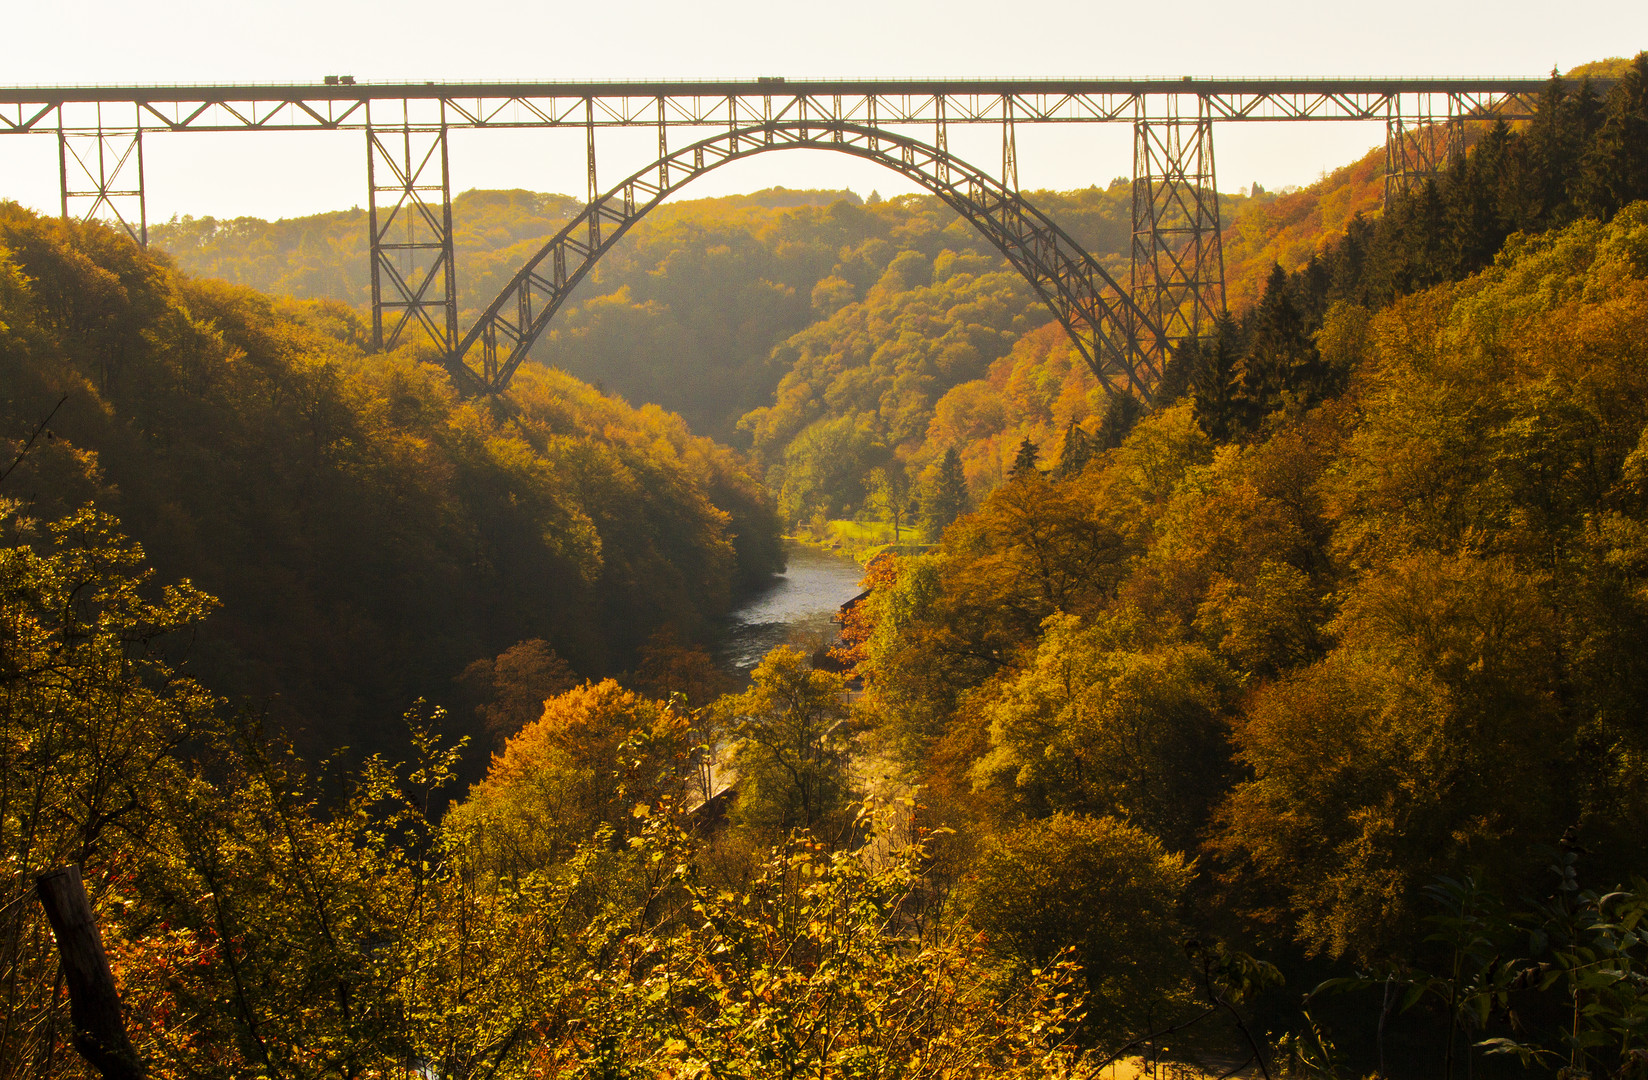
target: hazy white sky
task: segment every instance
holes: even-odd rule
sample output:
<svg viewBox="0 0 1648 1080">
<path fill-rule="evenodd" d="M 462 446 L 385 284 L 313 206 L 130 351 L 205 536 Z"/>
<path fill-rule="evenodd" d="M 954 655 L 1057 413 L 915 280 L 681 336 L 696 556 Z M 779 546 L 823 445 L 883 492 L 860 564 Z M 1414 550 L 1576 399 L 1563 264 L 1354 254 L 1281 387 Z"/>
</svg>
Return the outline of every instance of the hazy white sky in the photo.
<svg viewBox="0 0 1648 1080">
<path fill-rule="evenodd" d="M 1385 2 L 1054 0 L 1008 2 L 892 0 L 856 4 L 633 0 L 626 4 L 469 0 L 362 3 L 358 0 L 75 0 L 0 0 L 9 42 L 0 81 L 11 84 L 303 81 L 349 72 L 361 80 L 526 79 L 801 76 L 1210 76 L 1537 75 L 1648 48 L 1648 1 L 1619 0 L 1554 5 L 1547 0 L 1389 0 Z M 144 142 L 150 221 L 178 214 L 288 216 L 360 204 L 364 185 L 364 138 L 359 134 L 156 135 Z M 1311 124 L 1217 128 L 1219 187 L 1304 183 L 1383 140 L 1381 127 Z M 506 187 L 583 192 L 581 138 L 538 132 L 456 134 L 452 162 L 454 188 Z M 1070 188 L 1105 182 L 1129 171 L 1129 133 L 1120 127 L 1019 130 L 1020 176 L 1024 186 Z M 839 154 L 775 154 L 730 166 L 686 190 L 689 196 L 785 185 L 902 191 L 895 175 Z M 0 195 L 43 209 L 57 208 L 56 148 L 49 136 L 0 137 Z M 644 163 L 645 146 L 602 143 L 602 175 L 615 178 Z M 990 168 L 998 162 L 999 135 L 979 130 L 975 137 L 952 135 L 952 149 Z"/>
</svg>

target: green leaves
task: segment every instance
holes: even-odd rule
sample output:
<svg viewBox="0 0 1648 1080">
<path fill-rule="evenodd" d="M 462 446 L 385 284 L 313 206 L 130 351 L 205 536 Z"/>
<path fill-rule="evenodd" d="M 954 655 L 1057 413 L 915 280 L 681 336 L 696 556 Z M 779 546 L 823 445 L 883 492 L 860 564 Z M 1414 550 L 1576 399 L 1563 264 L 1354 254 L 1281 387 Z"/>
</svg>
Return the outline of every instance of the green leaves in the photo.
<svg viewBox="0 0 1648 1080">
<path fill-rule="evenodd" d="M 737 775 L 738 795 L 733 811 L 736 821 L 770 838 L 792 829 L 806 829 L 820 836 L 845 838 L 851 823 L 847 803 L 851 790 L 847 767 L 852 732 L 845 697 L 845 676 L 813 668 L 805 653 L 786 645 L 770 652 L 751 673 L 752 686 L 742 694 L 721 699 L 716 705 L 736 740 L 732 747 L 732 765 Z"/>
<path fill-rule="evenodd" d="M 1194 874 L 1186 860 L 1145 831 L 1113 817 L 1091 817 L 1060 813 L 1023 824 L 1000 838 L 980 859 L 968 891 L 971 921 L 987 936 L 992 948 L 1026 968 L 1045 967 L 1064 959 L 1078 964 L 1086 984 L 1091 1011 L 1087 1023 L 1092 1031 L 1111 1038 L 1147 1027 L 1154 1011 L 1163 1004 L 1184 1001 L 1188 975 L 1178 943 L 1185 934 L 1173 912 Z M 1261 976 L 1261 968 L 1230 970 L 1233 980 Z"/>
</svg>

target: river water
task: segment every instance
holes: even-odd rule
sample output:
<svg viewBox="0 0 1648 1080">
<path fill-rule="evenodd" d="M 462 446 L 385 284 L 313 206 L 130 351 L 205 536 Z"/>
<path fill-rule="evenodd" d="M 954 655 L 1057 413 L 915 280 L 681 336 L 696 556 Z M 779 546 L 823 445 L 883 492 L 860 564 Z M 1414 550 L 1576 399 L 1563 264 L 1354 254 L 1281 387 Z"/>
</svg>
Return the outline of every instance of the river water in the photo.
<svg viewBox="0 0 1648 1080">
<path fill-rule="evenodd" d="M 863 568 L 853 559 L 806 544 L 786 542 L 787 570 L 762 590 L 750 596 L 729 615 L 717 651 L 720 660 L 741 673 L 749 671 L 770 649 L 785 643 L 801 644 L 810 651 L 834 636 L 838 628 L 833 620 L 841 604 L 859 594 Z"/>
</svg>

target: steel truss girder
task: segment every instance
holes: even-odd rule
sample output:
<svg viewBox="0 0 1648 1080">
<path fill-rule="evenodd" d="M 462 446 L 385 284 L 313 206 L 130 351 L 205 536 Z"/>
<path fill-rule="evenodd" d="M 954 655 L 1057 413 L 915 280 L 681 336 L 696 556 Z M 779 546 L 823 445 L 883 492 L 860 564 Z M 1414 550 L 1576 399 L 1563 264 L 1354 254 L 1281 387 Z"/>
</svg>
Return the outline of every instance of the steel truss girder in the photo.
<svg viewBox="0 0 1648 1080">
<path fill-rule="evenodd" d="M 58 138 L 61 214 L 65 220 L 89 221 L 106 211 L 139 247 L 146 247 L 147 236 L 142 129 L 133 125 L 104 127 L 101 106 L 97 107 L 97 127 L 88 131 L 58 127 Z"/>
<path fill-rule="evenodd" d="M 317 131 L 381 128 L 595 128 L 647 126 L 729 130 L 784 122 L 813 121 L 873 127 L 931 125 L 943 150 L 949 124 L 1001 124 L 1004 132 L 1003 171 L 1011 182 L 1018 163 L 1012 134 L 1017 124 L 1137 122 L 1178 117 L 1193 104 L 1198 114 L 1220 122 L 1384 121 L 1405 136 L 1387 139 L 1398 189 L 1429 173 L 1422 148 L 1410 148 L 1410 129 L 1422 131 L 1439 115 L 1455 121 L 1530 118 L 1546 82 L 1542 79 L 1438 79 L 1186 80 L 981 80 L 727 81 L 566 83 L 485 82 L 400 84 L 137 87 L 0 87 L 0 134 L 57 134 L 65 214 L 84 207 L 86 216 L 110 214 L 140 243 L 146 232 L 143 185 L 121 186 L 106 171 L 89 168 L 93 156 L 106 164 L 134 157 L 140 173 L 144 135 L 156 132 Z M 130 107 L 131 123 L 105 125 L 103 111 L 108 106 Z M 89 174 L 90 187 L 71 187 L 70 175 Z M 98 155 L 71 152 L 81 145 L 96 145 Z M 1602 93 L 1614 80 L 1592 80 Z"/>
<path fill-rule="evenodd" d="M 410 323 L 420 324 L 443 354 L 457 341 L 458 323 L 446 126 L 418 128 L 404 123 L 398 127 L 366 127 L 373 336 L 377 349 L 394 348 Z M 391 316 L 386 333 L 386 312 Z"/>
<path fill-rule="evenodd" d="M 1204 111 L 1191 117 L 1160 120 L 1139 119 L 1134 126 L 1131 269 L 1132 296 L 1173 344 L 1203 336 L 1225 311 L 1225 287 L 1221 224 L 1216 181 L 1211 119 Z"/>
<path fill-rule="evenodd" d="M 592 201 L 519 271 L 449 355 L 449 367 L 460 384 L 473 391 L 501 393 L 555 313 L 601 257 L 644 215 L 682 185 L 728 162 L 774 150 L 804 148 L 841 151 L 890 167 L 928 189 L 981 230 L 1050 307 L 1108 393 L 1130 392 L 1148 401 L 1165 359 L 1166 341 L 1158 327 L 1088 253 L 1055 224 L 1002 181 L 928 144 L 888 131 L 830 121 L 797 120 L 728 130 L 671 152 Z"/>
<path fill-rule="evenodd" d="M 1203 114 L 1220 122 L 1337 121 L 1383 122 L 1395 115 L 1412 119 L 1424 115 L 1519 119 L 1531 117 L 1544 79 L 1236 80 L 892 80 L 839 82 L 467 83 L 330 86 L 239 86 L 64 88 L 0 88 L 0 134 L 94 129 L 96 105 L 118 103 L 135 107 L 137 127 L 147 131 L 328 130 L 364 128 L 369 102 L 381 113 L 392 106 L 403 111 L 402 123 L 430 125 L 438 113 L 457 128 L 619 127 L 656 125 L 731 128 L 807 119 L 872 126 L 947 123 L 972 124 L 1130 122 L 1179 116 L 1195 98 Z M 1419 98 L 1446 99 L 1446 109 L 1425 112 Z M 1598 91 L 1606 91 L 1612 80 L 1595 80 Z"/>
</svg>

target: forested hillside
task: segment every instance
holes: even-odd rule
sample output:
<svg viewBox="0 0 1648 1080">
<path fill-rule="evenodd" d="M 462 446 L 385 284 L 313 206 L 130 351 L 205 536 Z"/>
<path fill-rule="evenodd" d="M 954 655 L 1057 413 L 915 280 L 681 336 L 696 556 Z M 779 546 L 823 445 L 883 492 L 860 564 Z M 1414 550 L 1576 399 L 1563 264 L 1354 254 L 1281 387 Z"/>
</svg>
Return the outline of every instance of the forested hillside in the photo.
<svg viewBox="0 0 1648 1080">
<path fill-rule="evenodd" d="M 1638 939 L 1608 936 L 1644 916 L 1647 690 L 1641 659 L 1648 627 L 1642 474 L 1648 420 L 1648 201 L 1648 140 L 1648 55 L 1606 102 L 1554 82 L 1526 131 L 1491 130 L 1464 163 L 1375 221 L 1360 223 L 1295 276 L 1276 269 L 1259 305 L 1180 359 L 1158 410 L 1072 475 L 1023 468 L 947 531 L 933 554 L 888 561 L 852 622 L 849 657 L 866 680 L 866 723 L 925 787 L 932 823 L 955 829 L 938 861 L 978 884 L 981 909 L 1027 962 L 1047 959 L 1051 942 L 1086 943 L 1115 930 L 1070 914 L 1038 938 L 1011 929 L 1046 904 L 1079 911 L 1086 897 L 1076 821 L 1124 820 L 1201 864 L 1180 894 L 1198 937 L 1218 931 L 1264 949 L 1302 995 L 1340 959 L 1365 973 L 1312 1000 L 1311 1040 L 1336 1035 L 1412 1075 L 1436 1075 L 1493 1051 L 1613 1073 L 1636 1047 L 1640 992 L 1584 980 L 1637 962 Z"/>
<path fill-rule="evenodd" d="M 667 624 L 689 641 L 726 608 L 735 589 L 781 568 L 776 524 L 766 495 L 738 458 L 656 407 L 634 409 L 563 374 L 534 368 L 517 383 L 509 403 L 461 401 L 441 370 L 404 355 L 367 357 L 356 315 L 337 303 L 273 300 L 240 287 L 189 278 L 100 226 L 70 227 L 6 205 L 0 208 L 0 415 L 7 431 L 49 430 L 4 484 L 35 519 L 52 520 L 90 501 L 119 516 L 164 576 L 189 578 L 224 602 L 195 643 L 191 667 L 221 691 L 245 695 L 316 749 L 378 749 L 399 743 L 391 722 L 416 696 L 452 701 L 452 681 L 466 666 L 525 639 L 541 639 L 579 672 L 595 675 L 626 667 L 650 632 Z"/>
<path fill-rule="evenodd" d="M 1044 354 L 1052 341 L 1028 344 L 1019 358 L 1006 359 L 1022 335 L 1051 323 L 1051 314 L 986 239 L 935 198 L 914 196 L 864 203 L 851 193 L 773 190 L 755 195 L 668 203 L 647 217 L 601 262 L 533 352 L 534 358 L 638 403 L 652 402 L 683 415 L 693 430 L 742 447 L 754 445 L 774 491 L 792 486 L 792 518 L 805 519 L 823 506 L 860 508 L 867 469 L 894 460 L 919 470 L 943 455 L 944 445 L 923 452 L 925 432 L 940 397 L 962 383 L 984 381 L 967 392 L 972 401 L 988 383 L 991 363 L 1004 361 L 1004 372 Z M 222 278 L 266 291 L 364 304 L 367 296 L 364 210 L 285 222 L 182 220 L 152 229 L 153 242 L 192 274 Z M 521 192 L 468 192 L 454 199 L 462 319 L 473 316 L 576 207 L 572 199 Z M 1072 193 L 1033 192 L 1030 199 L 1124 280 L 1131 238 L 1131 187 L 1115 183 Z M 794 438 L 819 419 L 867 428 L 868 446 L 820 466 L 840 480 L 823 491 L 788 479 L 798 466 L 785 460 Z M 981 489 L 999 480 L 1020 438 L 1058 422 L 1032 401 L 1001 400 L 1005 426 L 1035 412 L 1009 439 L 1006 461 L 969 452 L 967 469 Z M 1091 398 L 1089 382 L 1069 387 L 1071 400 Z M 1224 195 L 1227 219 L 1248 200 Z M 795 450 L 805 460 L 819 441 L 816 436 Z M 802 386 L 815 401 L 798 410 L 796 398 Z"/>
<path fill-rule="evenodd" d="M 416 716 L 411 769 L 370 763 L 329 800 L 299 765 L 224 718 L 219 702 L 137 644 L 198 625 L 211 601 L 184 586 L 145 602 L 141 559 L 95 515 L 65 518 L 2 561 L 10 672 L 0 696 L 7 797 L 48 808 L 33 831 L 5 819 L 20 875 L 80 850 L 126 999 L 134 1053 L 155 1076 L 332 1075 L 430 1061 L 452 1076 L 840 1073 L 903 1076 L 1088 1077 L 1116 1053 L 1212 1060 L 1301 1076 L 1520 1075 L 1516 1062 L 1618 1075 L 1640 1047 L 1644 840 L 1648 499 L 1641 469 L 1648 391 L 1648 202 L 1590 220 L 1513 244 L 1483 273 L 1336 319 L 1351 365 L 1345 392 L 1311 409 L 1280 410 L 1255 438 L 1210 439 L 1191 400 L 1161 410 L 1065 480 L 1025 468 L 949 529 L 935 552 L 884 564 L 856 627 L 863 700 L 790 648 L 771 653 L 742 694 L 665 702 L 604 681 L 560 693 L 503 748 L 485 781 L 437 825 L 423 810 L 451 769 L 451 756 Z M 10 1074 L 28 1077 L 51 1011 L 50 951 L 11 945 Z M 860 755 L 904 769 L 920 801 L 855 817 Z M 741 774 L 723 825 L 703 822 L 703 747 L 722 739 Z"/>
<path fill-rule="evenodd" d="M 749 196 L 674 202 L 646 217 L 599 266 L 536 349 L 533 357 L 636 402 L 654 402 L 683 415 L 695 432 L 749 447 L 789 521 L 869 513 L 872 472 L 894 469 L 916 490 L 933 486 L 946 451 L 956 450 L 973 494 L 982 495 L 1004 480 L 1024 438 L 1054 461 L 1073 423 L 1094 435 L 1105 407 L 1097 386 L 1040 301 L 988 243 L 935 199 L 914 196 L 865 204 L 850 193 L 774 190 Z M 189 272 L 296 297 L 338 299 L 363 312 L 367 294 L 364 210 L 287 221 L 184 219 L 155 227 L 154 242 Z M 1222 197 L 1231 307 L 1240 312 L 1259 298 L 1275 262 L 1297 271 L 1364 215 L 1377 212 L 1383 193 L 1383 151 L 1377 150 L 1300 192 Z M 522 262 L 578 208 L 576 199 L 517 192 L 466 192 L 454 200 L 462 318 L 472 318 Z M 1125 182 L 1074 193 L 1035 192 L 1031 198 L 1123 279 L 1130 242 L 1130 188 Z"/>
</svg>

